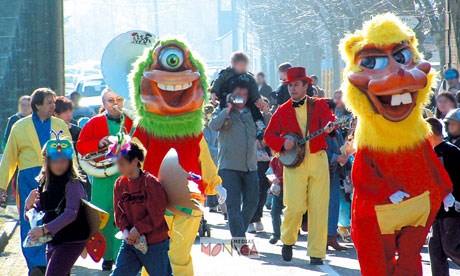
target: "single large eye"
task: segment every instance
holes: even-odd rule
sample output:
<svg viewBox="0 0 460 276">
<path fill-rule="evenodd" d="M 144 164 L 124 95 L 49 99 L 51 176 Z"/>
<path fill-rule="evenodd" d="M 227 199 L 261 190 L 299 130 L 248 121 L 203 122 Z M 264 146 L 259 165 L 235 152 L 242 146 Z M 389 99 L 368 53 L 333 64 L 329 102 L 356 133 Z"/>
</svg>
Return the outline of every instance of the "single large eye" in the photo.
<svg viewBox="0 0 460 276">
<path fill-rule="evenodd" d="M 57 148 L 57 144 L 50 144 L 50 148 Z"/>
<path fill-rule="evenodd" d="M 61 147 L 65 149 L 66 148 L 68 147 L 68 144 L 64 143 L 62 145 L 61 143 Z"/>
<path fill-rule="evenodd" d="M 388 57 L 374 56 L 370 56 L 362 59 L 360 63 L 360 66 L 370 69 L 376 70 L 383 69 L 388 65 Z"/>
<path fill-rule="evenodd" d="M 167 69 L 174 70 L 178 69 L 183 64 L 184 60 L 184 56 L 183 52 L 179 49 L 175 47 L 171 47 L 163 50 L 160 54 L 159 59 L 161 63 L 161 65 Z"/>
<path fill-rule="evenodd" d="M 412 59 L 413 55 L 410 49 L 405 48 L 407 49 L 403 49 L 393 55 L 394 58 L 396 62 L 401 63 L 399 64 L 404 64 L 408 62 Z"/>
</svg>

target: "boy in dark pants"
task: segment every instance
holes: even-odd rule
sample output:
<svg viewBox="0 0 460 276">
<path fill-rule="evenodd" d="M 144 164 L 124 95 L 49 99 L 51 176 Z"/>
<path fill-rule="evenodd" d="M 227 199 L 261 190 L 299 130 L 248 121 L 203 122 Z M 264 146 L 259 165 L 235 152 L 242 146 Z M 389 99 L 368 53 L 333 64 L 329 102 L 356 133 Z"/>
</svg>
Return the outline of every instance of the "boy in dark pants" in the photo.
<svg viewBox="0 0 460 276">
<path fill-rule="evenodd" d="M 441 160 L 445 168 L 448 173 L 453 184 L 453 191 L 450 196 L 453 203 L 452 207 L 442 205 L 432 226 L 432 231 L 429 243 L 429 251 L 431 263 L 431 268 L 433 276 L 442 276 L 449 275 L 449 269 L 448 258 L 458 265 L 460 265 L 460 201 L 460 173 L 460 149 L 449 142 L 443 140 L 442 135 L 442 125 L 440 121 L 434 118 L 430 118 L 426 120 L 431 125 L 432 135 L 428 138 L 437 155 Z"/>
<path fill-rule="evenodd" d="M 144 150 L 134 143 L 126 142 L 117 148 L 123 149 L 117 155 L 117 165 L 121 175 L 115 183 L 114 192 L 115 220 L 118 227 L 123 233 L 123 242 L 116 261 L 116 267 L 112 275 L 137 276 L 143 266 L 150 275 L 173 275 L 168 255 L 169 245 L 168 227 L 164 218 L 167 202 L 166 194 L 161 185 L 153 175 L 141 169 L 141 164 L 144 160 L 145 156 Z M 142 243 L 147 247 L 144 253 L 139 248 Z"/>
<path fill-rule="evenodd" d="M 269 192 L 273 195 L 272 200 L 272 204 L 271 213 L 272 221 L 273 233 L 269 241 L 272 244 L 276 244 L 281 236 L 281 217 L 282 211 L 284 207 L 283 202 L 283 167 L 281 163 L 277 157 L 274 157 L 270 162 L 270 167 L 273 174 L 267 176 L 271 182 L 271 186 Z"/>
</svg>

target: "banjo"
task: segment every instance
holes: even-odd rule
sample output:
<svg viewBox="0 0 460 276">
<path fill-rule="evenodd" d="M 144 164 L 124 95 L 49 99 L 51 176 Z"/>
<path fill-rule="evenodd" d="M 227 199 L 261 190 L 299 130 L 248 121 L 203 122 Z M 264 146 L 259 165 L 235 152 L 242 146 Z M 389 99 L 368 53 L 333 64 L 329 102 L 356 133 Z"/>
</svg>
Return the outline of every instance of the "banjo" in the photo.
<svg viewBox="0 0 460 276">
<path fill-rule="evenodd" d="M 344 116 L 338 119 L 334 122 L 329 123 L 327 126 L 305 137 L 302 137 L 298 134 L 294 132 L 290 132 L 284 135 L 283 138 L 289 139 L 295 142 L 293 147 L 289 150 L 285 150 L 280 153 L 279 159 L 282 164 L 286 167 L 293 168 L 298 167 L 303 161 L 305 157 L 305 146 L 308 141 L 313 139 L 324 133 L 326 128 L 347 123 L 353 117 L 350 115 L 348 116 Z"/>
</svg>

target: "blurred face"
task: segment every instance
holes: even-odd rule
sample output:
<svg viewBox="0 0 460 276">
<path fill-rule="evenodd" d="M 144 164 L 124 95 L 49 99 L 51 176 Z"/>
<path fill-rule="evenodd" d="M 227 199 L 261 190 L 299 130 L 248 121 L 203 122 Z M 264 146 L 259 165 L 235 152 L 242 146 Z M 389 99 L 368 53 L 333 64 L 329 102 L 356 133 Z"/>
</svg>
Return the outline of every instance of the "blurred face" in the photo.
<svg viewBox="0 0 460 276">
<path fill-rule="evenodd" d="M 246 88 L 242 88 L 238 87 L 234 89 L 233 93 L 235 97 L 241 97 L 243 99 L 243 103 L 239 104 L 233 104 L 236 106 L 241 108 L 245 106 L 247 102 L 248 96 L 248 89 Z"/>
<path fill-rule="evenodd" d="M 37 114 L 41 117 L 45 118 L 49 118 L 54 115 L 55 105 L 55 97 L 51 96 L 47 96 L 44 100 L 42 105 L 36 105 L 37 110 Z"/>
<path fill-rule="evenodd" d="M 257 76 L 257 81 L 258 85 L 263 85 L 265 81 L 264 77 L 260 75 Z"/>
<path fill-rule="evenodd" d="M 445 115 L 446 114 L 452 109 L 455 108 L 454 103 L 451 102 L 447 97 L 443 96 L 437 98 L 437 107 L 440 112 Z"/>
<path fill-rule="evenodd" d="M 455 87 L 457 86 L 459 82 L 459 78 L 451 78 L 447 80 L 447 81 L 449 88 Z"/>
<path fill-rule="evenodd" d="M 31 100 L 29 99 L 22 99 L 20 103 L 19 104 L 19 112 L 26 116 L 30 115 L 32 112 L 31 104 Z"/>
<path fill-rule="evenodd" d="M 448 131 L 449 136 L 455 137 L 459 137 L 460 135 L 460 122 L 453 121 L 449 121 L 448 124 L 447 133 Z"/>
<path fill-rule="evenodd" d="M 318 79 L 316 78 L 311 78 L 312 80 L 312 85 L 318 85 Z"/>
<path fill-rule="evenodd" d="M 306 93 L 308 85 L 306 82 L 305 86 L 302 81 L 296 81 L 288 84 L 288 88 L 291 98 L 296 101 L 300 100 L 307 95 L 306 94 Z"/>
<path fill-rule="evenodd" d="M 335 93 L 334 96 L 333 100 L 336 105 L 336 108 L 343 108 L 344 106 L 342 99 L 342 93 Z"/>
<path fill-rule="evenodd" d="M 63 112 L 59 114 L 55 113 L 55 117 L 59 118 L 66 122 L 66 123 L 70 123 L 72 119 L 72 110 L 70 109 L 68 110 Z"/>
<path fill-rule="evenodd" d="M 71 160 L 65 158 L 61 158 L 54 161 L 49 161 L 48 164 L 50 170 L 54 175 L 59 176 L 63 175 L 68 171 L 70 164 Z"/>
<path fill-rule="evenodd" d="M 126 176 L 132 175 L 135 172 L 139 169 L 137 165 L 139 161 L 138 160 L 136 157 L 131 163 L 129 160 L 124 157 L 121 157 L 117 159 L 116 163 L 119 171 L 121 175 Z"/>
<path fill-rule="evenodd" d="M 232 63 L 232 67 L 236 72 L 240 74 L 243 73 L 247 72 L 248 68 L 248 63 L 244 61 L 237 61 L 239 62 L 234 62 Z"/>
<path fill-rule="evenodd" d="M 77 95 L 73 95 L 71 98 L 71 100 L 75 106 L 79 106 L 79 104 L 81 97 L 79 94 L 75 94 Z"/>
<path fill-rule="evenodd" d="M 287 78 L 287 73 L 285 72 L 278 71 L 280 79 L 280 80 L 285 81 Z"/>
<path fill-rule="evenodd" d="M 124 99 L 119 96 L 112 91 L 109 91 L 104 95 L 103 100 L 103 105 L 106 111 L 112 116 L 118 116 L 120 115 L 120 111 L 118 110 L 122 110 L 124 102 Z M 116 105 L 118 108 L 117 110 L 115 107 Z"/>
</svg>

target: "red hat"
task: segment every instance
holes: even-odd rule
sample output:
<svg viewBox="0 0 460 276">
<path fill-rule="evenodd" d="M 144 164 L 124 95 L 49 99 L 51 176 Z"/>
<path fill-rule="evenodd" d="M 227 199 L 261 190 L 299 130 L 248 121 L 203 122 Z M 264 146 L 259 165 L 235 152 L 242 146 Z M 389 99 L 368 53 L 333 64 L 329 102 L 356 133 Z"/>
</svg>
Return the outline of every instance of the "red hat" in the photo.
<svg viewBox="0 0 460 276">
<path fill-rule="evenodd" d="M 306 75 L 306 69 L 303 67 L 292 67 L 288 69 L 287 68 L 286 74 L 287 72 L 287 80 L 283 81 L 283 84 L 288 84 L 292 82 L 299 81 L 308 81 L 308 83 L 311 83 L 312 82 L 311 78 Z"/>
</svg>

